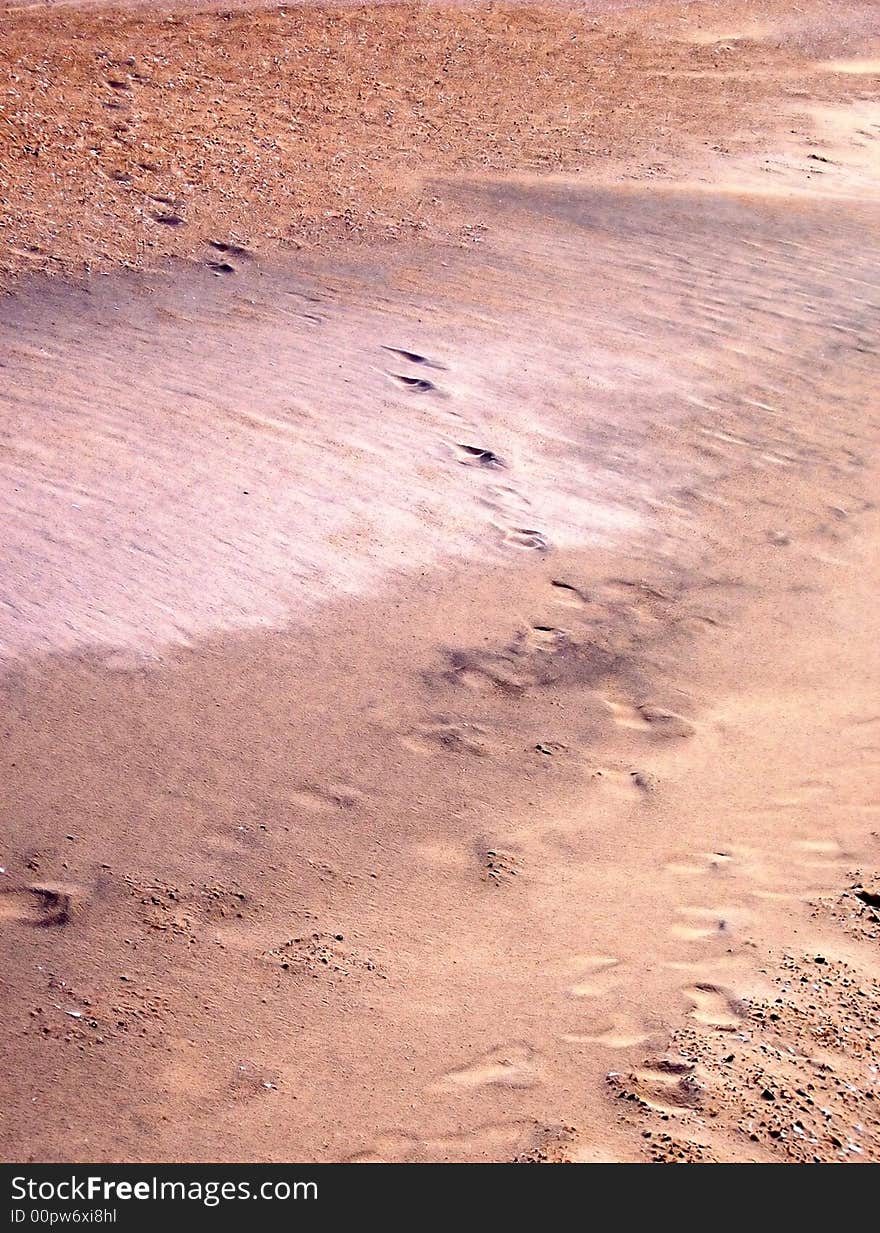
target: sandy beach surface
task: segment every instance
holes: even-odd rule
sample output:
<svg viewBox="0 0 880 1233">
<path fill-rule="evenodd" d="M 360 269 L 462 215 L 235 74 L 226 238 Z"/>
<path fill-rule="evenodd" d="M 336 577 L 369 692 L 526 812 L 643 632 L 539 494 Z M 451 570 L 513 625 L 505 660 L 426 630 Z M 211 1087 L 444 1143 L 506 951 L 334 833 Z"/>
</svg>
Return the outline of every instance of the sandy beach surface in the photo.
<svg viewBox="0 0 880 1233">
<path fill-rule="evenodd" d="M 877 325 L 880 293 L 880 12 L 873 2 L 304 6 L 8 5 L 0 9 L 0 680 L 2 703 L 0 825 L 1 1153 L 11 1161 L 877 1161 L 880 1157 L 880 429 Z"/>
</svg>

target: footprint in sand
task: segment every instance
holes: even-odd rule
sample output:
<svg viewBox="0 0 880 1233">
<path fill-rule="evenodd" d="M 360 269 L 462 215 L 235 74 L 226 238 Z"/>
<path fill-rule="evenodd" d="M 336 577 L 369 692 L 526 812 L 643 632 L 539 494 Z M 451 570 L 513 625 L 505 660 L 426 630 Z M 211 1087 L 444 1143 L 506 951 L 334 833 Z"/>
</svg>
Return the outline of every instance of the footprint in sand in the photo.
<svg viewBox="0 0 880 1233">
<path fill-rule="evenodd" d="M 459 1162 L 476 1160 L 512 1158 L 516 1152 L 528 1146 L 536 1132 L 531 1123 L 511 1121 L 485 1124 L 456 1133 L 444 1134 L 422 1138 L 405 1132 L 391 1132 L 380 1134 L 368 1148 L 347 1158 L 347 1163 L 400 1163 L 445 1160 Z"/>
<path fill-rule="evenodd" d="M 535 550 L 546 553 L 550 548 L 550 542 L 544 533 L 537 529 L 524 527 L 514 527 L 506 529 L 500 528 L 502 532 L 502 543 L 506 546 L 529 550 Z"/>
<path fill-rule="evenodd" d="M 579 956 L 574 962 L 582 977 L 570 987 L 570 992 L 574 997 L 584 998 L 605 996 L 619 981 L 617 974 L 611 974 L 611 970 L 617 967 L 620 961 L 615 957 L 603 955 Z"/>
<path fill-rule="evenodd" d="M 0 890 L 0 921 L 11 921 L 38 927 L 50 927 L 66 925 L 70 921 L 78 895 L 78 888 L 54 884 L 34 884 L 23 887 Z"/>
<path fill-rule="evenodd" d="M 572 608 L 582 608 L 590 602 L 584 592 L 573 584 L 560 580 L 552 580 L 551 585 L 554 590 L 554 599 L 561 605 Z"/>
<path fill-rule="evenodd" d="M 314 813 L 331 809 L 353 809 L 363 802 L 362 795 L 356 790 L 343 785 L 332 785 L 304 786 L 293 792 L 291 798 L 294 803 Z"/>
<path fill-rule="evenodd" d="M 524 693 L 529 683 L 512 656 L 486 655 L 475 652 L 457 650 L 448 653 L 449 668 L 442 674 L 442 679 L 454 685 L 462 685 L 477 692 L 483 692 L 489 689 L 516 695 Z"/>
<path fill-rule="evenodd" d="M 407 734 L 400 738 L 403 746 L 413 752 L 421 754 L 429 754 L 436 751 L 438 747 L 450 753 L 485 757 L 491 752 L 486 730 L 479 725 L 440 718 L 434 721 L 419 724 Z"/>
<path fill-rule="evenodd" d="M 694 734 L 694 726 L 682 716 L 649 702 L 634 704 L 627 701 L 605 697 L 601 700 L 611 712 L 615 722 L 622 727 L 641 731 L 667 739 L 688 737 Z"/>
<path fill-rule="evenodd" d="M 506 848 L 480 840 L 477 845 L 477 854 L 484 873 L 485 880 L 495 886 L 501 886 L 511 882 L 521 875 L 522 867 L 522 860 L 520 856 Z"/>
<path fill-rule="evenodd" d="M 600 790 L 623 800 L 638 802 L 643 802 L 656 790 L 657 782 L 656 778 L 647 772 L 633 769 L 626 771 L 608 768 L 598 768 L 591 773 L 590 780 L 593 785 Z"/>
<path fill-rule="evenodd" d="M 437 387 L 434 383 L 424 378 L 420 378 L 394 373 L 388 375 L 395 381 L 409 391 L 415 393 L 426 393 L 436 391 Z"/>
<path fill-rule="evenodd" d="M 244 246 L 230 241 L 230 242 L 211 240 L 209 246 L 216 251 L 228 256 L 233 256 L 241 258 L 249 258 L 253 254 Z"/>
<path fill-rule="evenodd" d="M 210 259 L 205 262 L 206 266 L 217 277 L 232 275 L 236 274 L 236 268 L 229 262 Z"/>
<path fill-rule="evenodd" d="M 591 1044 L 613 1049 L 626 1049 L 645 1044 L 650 1041 L 654 1033 L 645 1026 L 637 1023 L 626 1015 L 615 1015 L 601 1028 L 594 1032 L 564 1034 L 561 1038 L 564 1042 L 571 1044 Z"/>
<path fill-rule="evenodd" d="M 224 858 L 240 858 L 250 853 L 257 848 L 265 837 L 265 828 L 261 830 L 253 826 L 240 824 L 219 832 L 208 833 L 204 839 L 204 848 L 212 855 Z"/>
<path fill-rule="evenodd" d="M 803 868 L 814 869 L 834 873 L 842 869 L 851 862 L 852 858 L 835 839 L 807 839 L 795 841 L 792 845 Z"/>
<path fill-rule="evenodd" d="M 682 920 L 673 924 L 670 931 L 673 936 L 686 941 L 702 941 L 715 939 L 730 940 L 737 930 L 749 918 L 749 913 L 742 908 L 714 907 L 707 908 L 686 906 L 676 910 Z"/>
<path fill-rule="evenodd" d="M 729 991 L 719 986 L 707 983 L 699 983 L 684 989 L 685 995 L 692 1004 L 691 1017 L 705 1026 L 722 1031 L 734 1031 L 741 1025 L 742 1019 L 741 1004 Z"/>
<path fill-rule="evenodd" d="M 446 1090 L 458 1088 L 476 1088 L 484 1086 L 499 1086 L 509 1088 L 530 1088 L 541 1080 L 534 1050 L 528 1045 L 515 1043 L 496 1047 L 472 1065 L 453 1071 L 443 1077 L 433 1086 L 435 1090 Z"/>
<path fill-rule="evenodd" d="M 733 853 L 727 849 L 715 851 L 685 855 L 667 862 L 664 867 L 666 871 L 677 876 L 690 877 L 729 872 L 736 862 Z"/>
<path fill-rule="evenodd" d="M 547 624 L 534 624 L 520 635 L 515 644 L 525 650 L 538 652 L 557 648 L 562 643 L 569 642 L 569 635 L 567 631 Z"/>
<path fill-rule="evenodd" d="M 383 345 L 382 349 L 403 359 L 410 363 L 437 369 L 444 369 L 444 365 L 421 354 L 410 350 L 387 345 Z"/>
<path fill-rule="evenodd" d="M 668 1115 L 700 1107 L 702 1097 L 702 1088 L 696 1077 L 694 1065 L 681 1059 L 661 1059 L 647 1059 L 643 1067 L 627 1073 L 611 1071 L 606 1075 L 606 1082 L 620 1097 L 634 1102 L 644 1109 Z"/>
<path fill-rule="evenodd" d="M 457 443 L 455 449 L 459 462 L 464 465 L 495 469 L 504 469 L 506 465 L 502 458 L 490 449 L 472 444 Z"/>
</svg>

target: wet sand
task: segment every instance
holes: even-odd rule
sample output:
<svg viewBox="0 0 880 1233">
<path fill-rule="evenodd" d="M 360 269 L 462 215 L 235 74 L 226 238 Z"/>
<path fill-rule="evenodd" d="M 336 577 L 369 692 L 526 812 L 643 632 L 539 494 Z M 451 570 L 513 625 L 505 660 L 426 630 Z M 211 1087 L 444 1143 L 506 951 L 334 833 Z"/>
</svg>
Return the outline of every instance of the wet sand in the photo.
<svg viewBox="0 0 880 1233">
<path fill-rule="evenodd" d="M 108 276 L 75 277 L 77 260 L 112 270 L 140 235 L 131 217 L 62 250 L 67 279 L 22 278 L 22 262 L 3 256 L 11 286 L 1 320 L 4 538 L 0 575 L 4 777 L 0 933 L 3 950 L 5 1158 L 60 1160 L 877 1160 L 878 871 L 877 348 L 876 82 L 865 6 L 775 5 L 738 27 L 702 5 L 643 13 L 595 17 L 598 39 L 627 40 L 614 97 L 641 96 L 631 128 L 645 145 L 675 126 L 657 174 L 623 141 L 591 170 L 565 162 L 540 170 L 514 142 L 501 167 L 431 157 L 430 190 L 443 204 L 418 236 L 302 232 L 294 254 L 274 243 L 265 200 L 236 252 L 205 249 L 222 206 L 211 187 L 193 239 Z M 668 93 L 710 71 L 726 82 L 711 106 L 679 124 Z M 16 248 L 45 247 L 45 232 L 17 213 Z M 660 59 L 665 85 L 651 94 L 648 45 Z M 536 127 L 547 149 L 558 135 L 547 117 Z"/>
</svg>

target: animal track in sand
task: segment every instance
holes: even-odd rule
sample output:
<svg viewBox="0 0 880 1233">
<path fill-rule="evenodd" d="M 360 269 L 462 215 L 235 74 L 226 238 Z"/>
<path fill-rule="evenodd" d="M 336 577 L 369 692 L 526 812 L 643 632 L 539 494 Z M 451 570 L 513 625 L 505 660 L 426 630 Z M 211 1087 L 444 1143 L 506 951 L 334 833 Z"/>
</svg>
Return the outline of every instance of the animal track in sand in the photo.
<svg viewBox="0 0 880 1233">
<path fill-rule="evenodd" d="M 685 878 L 711 877 L 715 879 L 737 879 L 750 898 L 779 902 L 801 902 L 826 889 L 821 877 L 827 877 L 829 889 L 833 888 L 841 873 L 850 867 L 857 858 L 856 853 L 844 849 L 836 840 L 805 839 L 796 841 L 784 849 L 764 849 L 736 844 L 717 848 L 706 852 L 677 854 L 664 864 L 665 871 L 675 876 Z M 685 927 L 690 936 L 704 936 L 699 926 L 695 935 L 689 927 Z M 743 918 L 737 908 L 736 917 Z"/>
<path fill-rule="evenodd" d="M 304 786 L 293 792 L 291 798 L 293 802 L 313 812 L 329 809 L 351 809 L 363 803 L 363 797 L 359 792 L 344 785 Z"/>
<path fill-rule="evenodd" d="M 692 736 L 695 730 L 692 724 L 679 715 L 651 703 L 633 704 L 624 700 L 602 697 L 602 702 L 610 710 L 615 721 L 621 727 L 644 731 L 665 738 L 682 738 Z"/>
<path fill-rule="evenodd" d="M 745 909 L 724 907 L 708 908 L 685 906 L 677 909 L 677 914 L 685 919 L 683 921 L 673 924 L 670 931 L 672 935 L 686 941 L 701 941 L 715 939 L 730 939 L 733 929 L 748 919 L 749 914 Z"/>
<path fill-rule="evenodd" d="M 819 70 L 838 74 L 880 76 L 880 59 L 873 59 L 868 57 L 821 62 L 814 65 Z"/>
<path fill-rule="evenodd" d="M 517 1122 L 486 1123 L 458 1133 L 421 1138 L 405 1132 L 388 1132 L 378 1135 L 369 1148 L 347 1158 L 347 1163 L 399 1163 L 442 1160 L 463 1161 L 509 1157 L 535 1137 L 534 1126 Z"/>
<path fill-rule="evenodd" d="M 623 771 L 606 768 L 592 770 L 590 778 L 592 784 L 622 799 L 633 801 L 643 801 L 656 790 L 657 782 L 653 776 L 646 772 L 638 770 Z"/>
<path fill-rule="evenodd" d="M 556 598 L 557 602 L 567 607 L 580 608 L 589 602 L 584 593 L 574 585 L 560 580 L 552 580 L 551 585 L 557 593 Z"/>
<path fill-rule="evenodd" d="M 392 373 L 391 378 L 409 390 L 415 393 L 424 393 L 433 391 L 437 388 L 434 383 L 424 378 L 410 377 L 410 376 Z"/>
<path fill-rule="evenodd" d="M 497 887 L 509 883 L 520 875 L 522 864 L 521 858 L 511 851 L 485 841 L 480 841 L 477 845 L 477 854 L 484 871 L 485 880 Z"/>
<path fill-rule="evenodd" d="M 193 938 L 205 924 L 228 925 L 235 933 L 235 922 L 241 921 L 254 905 L 248 896 L 237 887 L 210 882 L 173 885 L 154 878 L 144 883 L 126 874 L 122 880 L 132 896 L 140 902 L 140 916 L 143 923 L 152 931 Z"/>
<path fill-rule="evenodd" d="M 708 873 L 721 873 L 729 871 L 736 862 L 733 853 L 729 851 L 714 851 L 702 853 L 687 854 L 666 863 L 663 868 L 668 872 L 680 876 L 690 877 L 704 875 Z"/>
<path fill-rule="evenodd" d="M 728 978 L 742 973 L 749 960 L 748 954 L 723 953 L 693 960 L 665 960 L 660 967 L 687 979 L 690 985 L 703 984 L 723 984 Z"/>
<path fill-rule="evenodd" d="M 534 1049 L 525 1044 L 514 1043 L 496 1047 L 479 1059 L 474 1064 L 451 1072 L 444 1076 L 434 1085 L 434 1089 L 465 1088 L 475 1088 L 485 1086 L 500 1086 L 510 1088 L 529 1088 L 540 1082 L 540 1074 Z"/>
<path fill-rule="evenodd" d="M 553 655 L 572 646 L 571 638 L 566 630 L 546 624 L 537 624 L 528 626 L 517 631 L 507 649 L 509 658 L 523 666 L 546 664 Z"/>
<path fill-rule="evenodd" d="M 426 366 L 436 369 L 445 369 L 444 365 L 421 354 L 408 350 L 387 345 L 382 345 L 382 349 L 403 359 L 413 364 Z"/>
<path fill-rule="evenodd" d="M 487 756 L 490 751 L 489 743 L 486 738 L 486 730 L 479 725 L 438 719 L 438 720 L 417 725 L 411 732 L 401 737 L 401 744 L 413 752 L 425 754 L 435 751 L 438 746 L 451 753 Z"/>
<path fill-rule="evenodd" d="M 538 754 L 542 758 L 558 758 L 569 753 L 569 747 L 561 742 L 551 740 L 547 740 L 536 743 L 533 747 L 533 751 Z"/>
<path fill-rule="evenodd" d="M 646 580 L 613 577 L 594 581 L 586 588 L 562 579 L 551 580 L 554 600 L 557 604 L 578 610 L 583 620 L 610 628 L 625 629 L 634 637 L 642 638 L 670 625 L 681 626 L 686 622 L 697 622 L 701 625 L 714 623 L 712 617 L 682 608 L 675 596 Z"/>
<path fill-rule="evenodd" d="M 603 697 L 603 702 L 610 711 L 615 721 L 619 726 L 629 728 L 646 731 L 650 730 L 650 723 L 642 713 L 639 707 L 627 702 L 618 701 Z"/>
<path fill-rule="evenodd" d="M 225 857 L 241 857 L 252 852 L 254 848 L 258 846 L 266 830 L 265 826 L 257 827 L 240 824 L 221 832 L 210 833 L 205 836 L 204 843 L 207 850 L 213 854 Z"/>
<path fill-rule="evenodd" d="M 537 624 L 530 627 L 518 641 L 528 643 L 536 649 L 552 648 L 561 641 L 565 640 L 569 637 L 566 631 L 550 625 Z"/>
<path fill-rule="evenodd" d="M 449 666 L 439 674 L 428 674 L 427 681 L 437 680 L 481 690 L 489 687 L 518 696 L 532 689 L 555 684 L 562 680 L 575 683 L 605 679 L 614 666 L 615 656 L 612 650 L 592 640 L 580 641 L 574 638 L 569 631 L 546 624 L 536 624 L 519 630 L 510 642 L 495 649 L 482 647 L 447 650 L 445 656 Z"/>
<path fill-rule="evenodd" d="M 684 994 L 692 1004 L 691 1017 L 706 1026 L 723 1031 L 734 1031 L 740 1026 L 743 1016 L 741 1004 L 728 990 L 710 983 L 699 983 L 685 989 Z"/>
<path fill-rule="evenodd" d="M 595 1032 L 575 1033 L 567 1033 L 560 1036 L 563 1041 L 570 1044 L 597 1044 L 610 1049 L 626 1049 L 645 1044 L 656 1034 L 645 1025 L 638 1024 L 627 1015 L 614 1015 L 606 1024 Z"/>
<path fill-rule="evenodd" d="M 449 667 L 442 675 L 443 679 L 457 685 L 462 684 L 471 689 L 480 691 L 490 688 L 513 694 L 523 694 L 529 682 L 522 678 L 511 655 L 463 651 L 448 652 Z"/>
<path fill-rule="evenodd" d="M 608 1072 L 606 1076 L 607 1083 L 617 1094 L 619 1098 L 632 1101 L 644 1109 L 668 1115 L 699 1107 L 702 1097 L 702 1088 L 696 1077 L 694 1065 L 683 1059 L 647 1059 L 644 1066 L 628 1073 Z"/>
<path fill-rule="evenodd" d="M 812 859 L 822 859 L 825 863 L 838 865 L 846 862 L 850 859 L 836 840 L 830 839 L 807 839 L 793 841 L 792 848 Z"/>
<path fill-rule="evenodd" d="M 771 796 L 761 804 L 749 810 L 752 815 L 771 818 L 784 811 L 798 811 L 807 806 L 818 805 L 832 801 L 835 796 L 835 787 L 831 782 L 809 779 L 796 784 L 787 793 Z"/>
<path fill-rule="evenodd" d="M 792 846 L 795 852 L 794 860 L 809 878 L 809 884 L 802 887 L 803 895 L 815 893 L 816 888 L 833 890 L 839 882 L 841 875 L 856 863 L 858 858 L 855 852 L 846 850 L 835 840 L 803 840 L 795 842 Z"/>
<path fill-rule="evenodd" d="M 747 25 L 734 28 L 706 28 L 693 27 L 683 30 L 679 36 L 682 40 L 702 46 L 735 43 L 743 41 L 760 41 L 770 39 L 779 32 L 780 27 L 768 21 L 751 20 Z"/>
<path fill-rule="evenodd" d="M 546 536 L 539 530 L 519 527 L 502 529 L 502 541 L 503 545 L 529 550 L 536 550 L 544 552 L 550 550 L 550 543 Z"/>
<path fill-rule="evenodd" d="M 603 977 L 602 973 L 608 973 L 619 965 L 620 960 L 610 955 L 580 956 L 574 962 L 584 978 L 574 983 L 569 990 L 573 996 L 581 998 L 604 996 L 614 985 L 619 984 L 619 978 L 616 974 L 609 977 Z"/>
<path fill-rule="evenodd" d="M 208 245 L 216 251 L 229 256 L 235 256 L 241 258 L 247 258 L 253 255 L 246 247 L 233 242 L 228 242 L 211 240 Z"/>
<path fill-rule="evenodd" d="M 79 892 L 77 887 L 47 883 L 0 890 L 0 920 L 27 924 L 37 927 L 54 927 L 66 925 L 70 921 Z"/>
<path fill-rule="evenodd" d="M 459 460 L 463 465 L 474 466 L 496 469 L 504 469 L 506 465 L 502 459 L 492 450 L 482 447 L 460 443 L 456 443 L 455 448 L 459 454 Z"/>
<path fill-rule="evenodd" d="M 514 485 L 495 481 L 487 484 L 484 490 L 477 498 L 478 503 L 501 517 L 492 520 L 492 527 L 501 534 L 512 522 L 525 522 L 530 520 L 530 501 L 524 500 Z M 464 456 L 459 452 L 460 460 L 465 461 Z"/>
</svg>

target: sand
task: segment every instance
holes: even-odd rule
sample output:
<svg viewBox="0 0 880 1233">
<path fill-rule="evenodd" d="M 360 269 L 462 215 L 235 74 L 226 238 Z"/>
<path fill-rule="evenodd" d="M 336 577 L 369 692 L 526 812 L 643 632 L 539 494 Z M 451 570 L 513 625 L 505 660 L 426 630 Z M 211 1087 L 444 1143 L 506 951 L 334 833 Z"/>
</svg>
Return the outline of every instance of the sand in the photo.
<svg viewBox="0 0 880 1233">
<path fill-rule="evenodd" d="M 13 1160 L 862 1161 L 880 1159 L 877 1077 L 880 916 L 877 481 L 877 33 L 869 4 L 775 3 L 601 10 L 385 8 L 105 14 L 99 7 L 0 16 L 16 102 L 3 113 L 4 302 L 0 326 L 4 548 L 0 571 L 4 781 L 0 862 L 4 1158 Z M 439 52 L 456 86 L 441 93 L 425 67 Z"/>
</svg>

